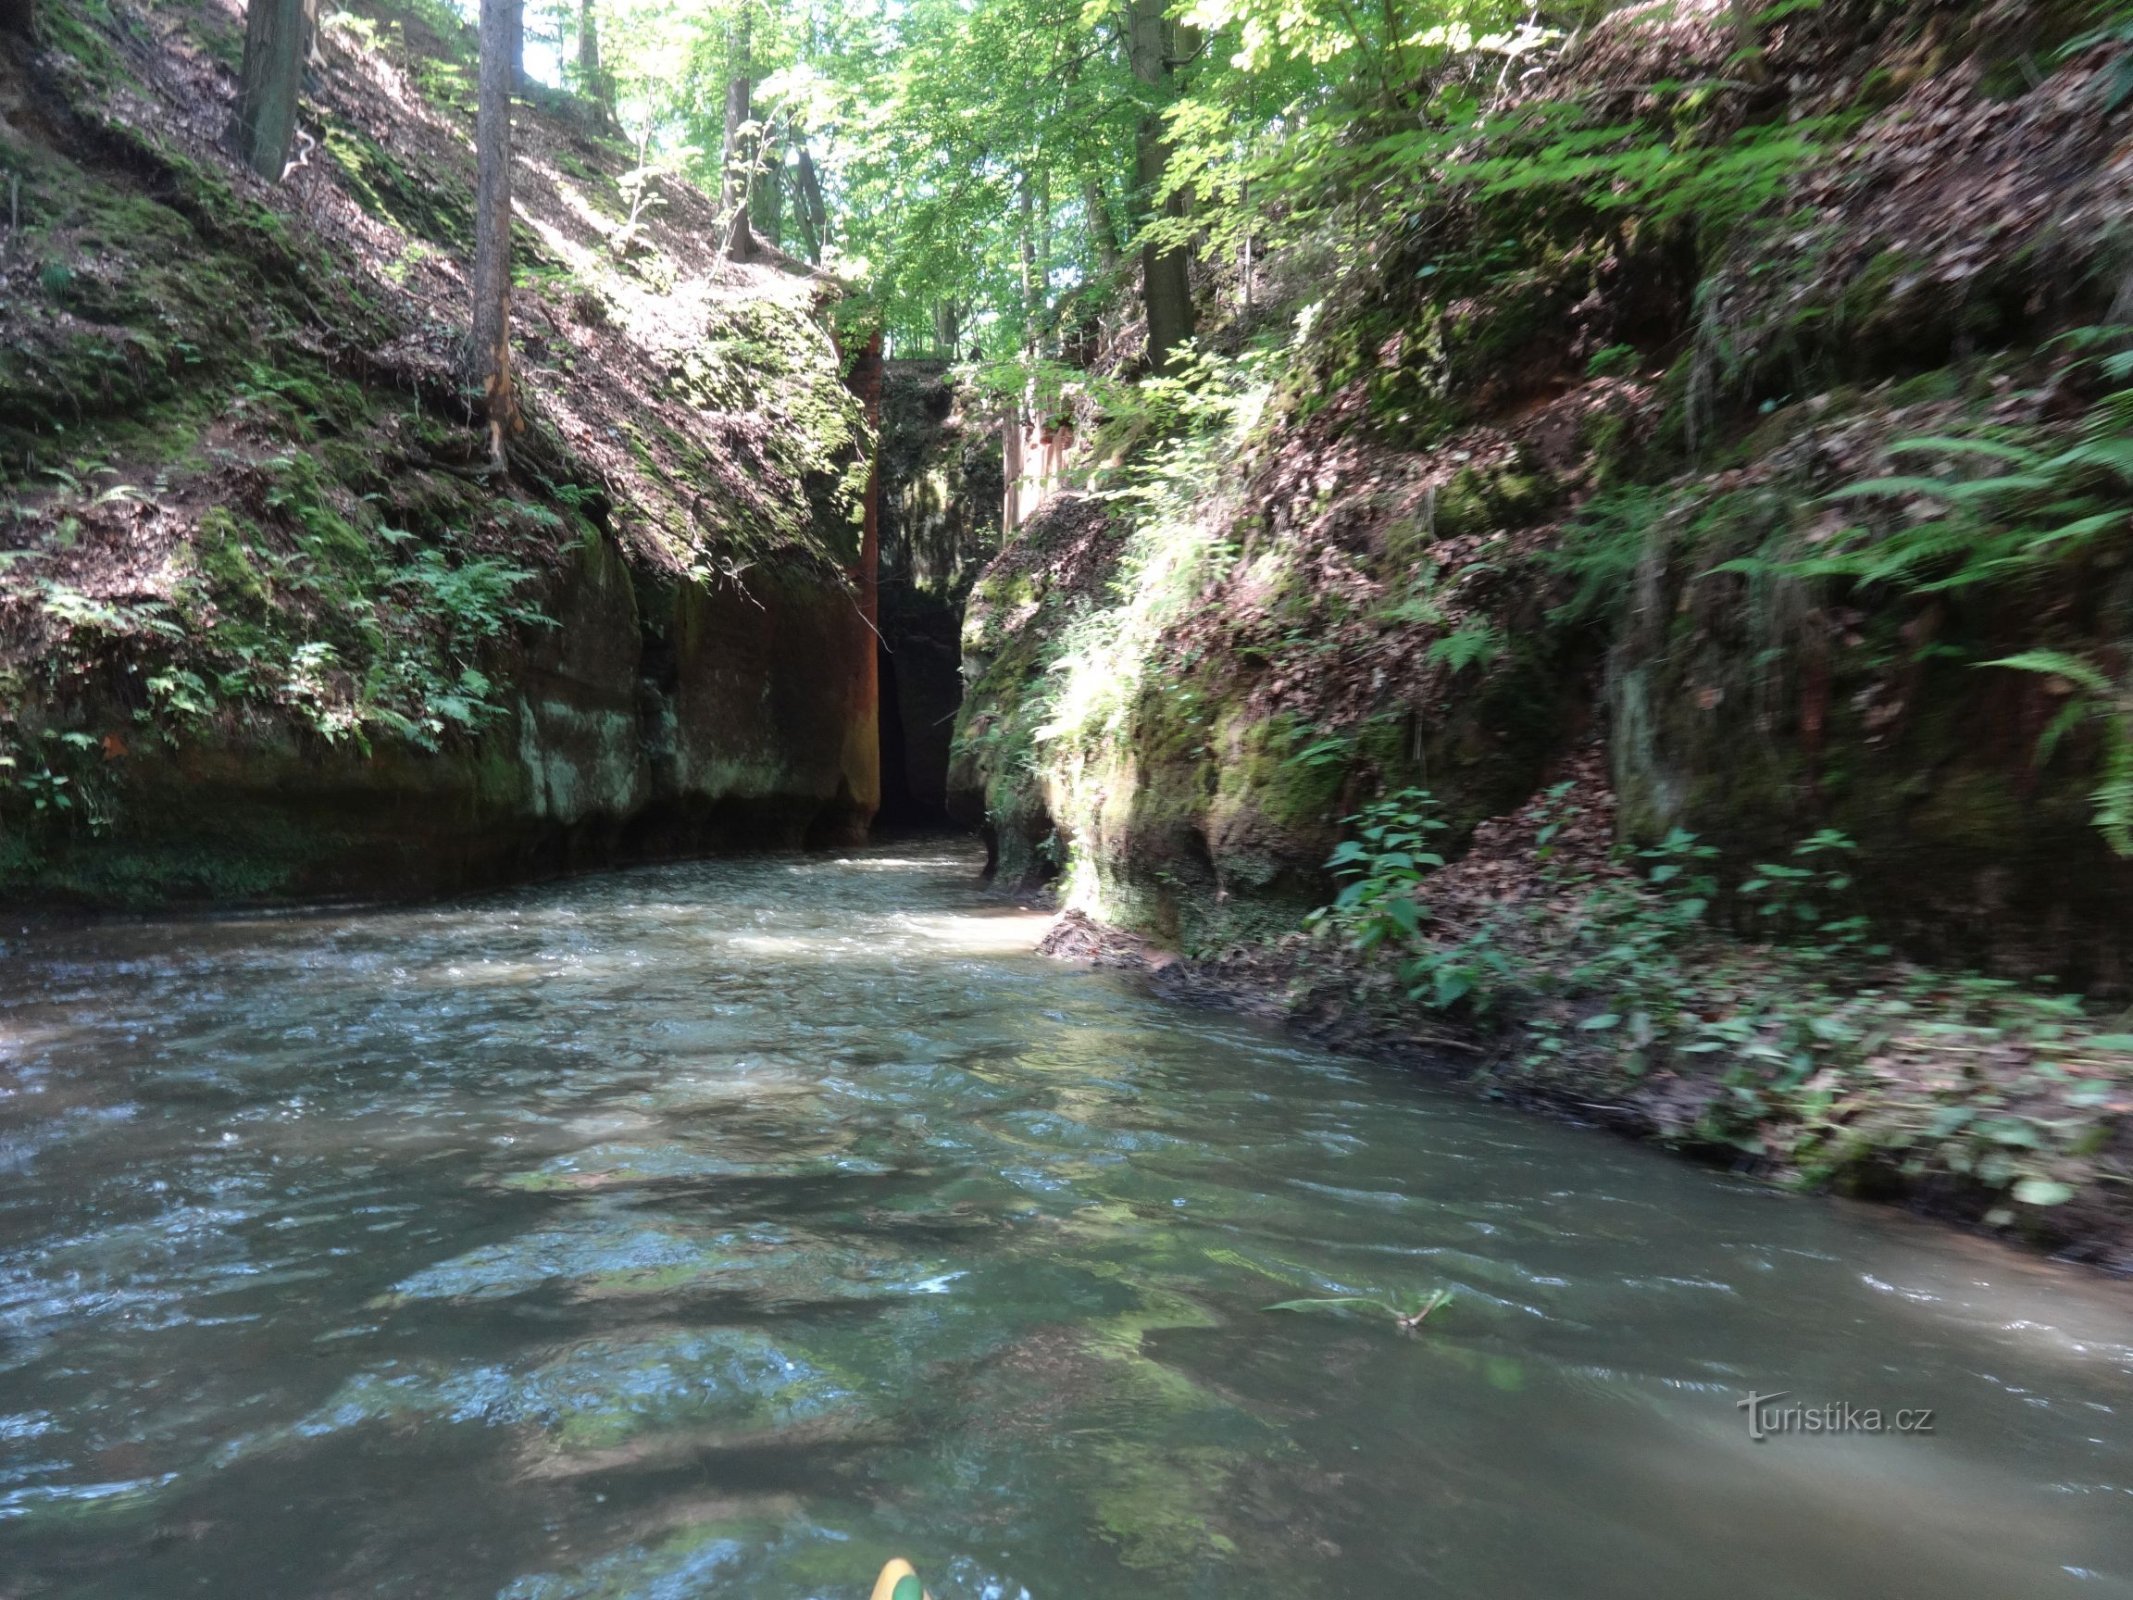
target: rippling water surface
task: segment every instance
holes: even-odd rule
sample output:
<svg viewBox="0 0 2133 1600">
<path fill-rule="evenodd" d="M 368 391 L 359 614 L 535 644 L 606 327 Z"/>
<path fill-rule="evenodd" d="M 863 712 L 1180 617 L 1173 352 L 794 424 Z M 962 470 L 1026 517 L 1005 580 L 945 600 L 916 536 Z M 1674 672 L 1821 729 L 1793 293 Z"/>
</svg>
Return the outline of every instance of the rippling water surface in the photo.
<svg viewBox="0 0 2133 1600">
<path fill-rule="evenodd" d="M 859 1597 L 890 1553 L 919 1561 L 937 1598 L 1220 1596 L 2133 1596 L 2133 1299 L 2126 1290 L 1896 1219 L 1777 1193 L 1142 997 L 1130 981 L 1029 956 L 1038 921 L 980 895 L 966 850 L 933 848 L 647 869 L 443 907 L 25 933 L 0 953 L 0 1596 Z M 1750 1438 L 1737 1402 L 1749 1389 L 1862 1408 L 1934 1408 L 1931 1435 Z M 1412 1296 L 1446 1285 L 1456 1298 L 1414 1338 L 1379 1320 L 1264 1310 L 1295 1296 Z"/>
</svg>

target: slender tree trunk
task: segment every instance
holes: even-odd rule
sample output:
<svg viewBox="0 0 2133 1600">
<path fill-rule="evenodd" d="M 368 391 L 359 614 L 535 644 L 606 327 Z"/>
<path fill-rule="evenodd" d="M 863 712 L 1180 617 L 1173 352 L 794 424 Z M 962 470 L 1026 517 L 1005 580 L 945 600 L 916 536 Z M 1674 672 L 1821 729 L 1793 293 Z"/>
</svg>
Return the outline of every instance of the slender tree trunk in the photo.
<svg viewBox="0 0 2133 1600">
<path fill-rule="evenodd" d="M 806 145 L 802 143 L 798 149 L 796 166 L 799 189 L 805 219 L 809 261 L 819 265 L 830 242 L 826 206 L 818 175 Z"/>
<path fill-rule="evenodd" d="M 1170 155 L 1159 102 L 1167 100 L 1173 71 L 1164 0 L 1129 0 L 1129 59 L 1135 77 L 1158 103 L 1143 112 L 1136 134 L 1136 187 L 1143 213 L 1160 219 L 1186 216 L 1181 195 L 1159 201 Z M 1151 369 L 1167 370 L 1174 364 L 1179 347 L 1193 336 L 1193 323 L 1188 254 L 1181 245 L 1146 243 L 1142 248 L 1143 295 L 1147 321 L 1147 354 Z"/>
<path fill-rule="evenodd" d="M 1022 341 L 1025 352 L 1034 349 L 1040 306 L 1036 269 L 1036 251 L 1034 221 L 1034 196 L 1031 180 L 1025 174 L 1018 183 L 1019 226 L 1018 231 L 1018 253 L 1023 319 Z"/>
<path fill-rule="evenodd" d="M 278 182 L 283 175 L 295 130 L 302 75 L 310 44 L 306 0 L 249 0 L 238 99 L 228 137 L 244 163 L 268 182 Z"/>
<path fill-rule="evenodd" d="M 739 73 L 729 81 L 725 110 L 726 134 L 721 209 L 727 220 L 722 252 L 733 259 L 744 260 L 752 258 L 754 241 L 750 213 L 750 190 L 753 173 L 753 142 L 745 131 L 751 117 L 751 85 L 748 76 Z"/>
<path fill-rule="evenodd" d="M 956 359 L 960 328 L 960 317 L 958 304 L 952 298 L 935 302 L 934 311 L 934 338 L 937 352 L 951 360 Z"/>
<path fill-rule="evenodd" d="M 594 0 L 580 0 L 576 46 L 576 66 L 585 92 L 594 93 L 601 73 L 600 49 Z"/>
<path fill-rule="evenodd" d="M 735 70 L 728 83 L 724 111 L 724 142 L 722 166 L 721 211 L 727 222 L 721 253 L 738 260 L 749 260 L 754 252 L 749 205 L 754 166 L 754 139 L 747 129 L 752 119 L 752 17 L 750 8 L 744 8 L 738 21 Z"/>
<path fill-rule="evenodd" d="M 1121 263 L 1120 247 L 1107 201 L 1100 181 L 1092 176 L 1084 181 L 1083 194 L 1088 230 L 1096 252 L 1099 271 L 1105 279 L 1117 278 Z"/>
<path fill-rule="evenodd" d="M 481 0 L 477 132 L 476 254 L 472 279 L 472 319 L 466 361 L 468 383 L 479 388 L 490 435 L 492 463 L 499 471 L 504 467 L 506 440 L 523 429 L 513 386 L 510 345 L 510 191 L 513 40 L 522 0 Z"/>
<path fill-rule="evenodd" d="M 1041 166 L 1036 177 L 1036 278 L 1038 293 L 1039 324 L 1050 324 L 1050 283 L 1052 267 L 1052 211 L 1049 167 Z M 1046 326 L 1039 346 L 1047 354 L 1055 354 L 1053 334 L 1057 330 Z"/>
</svg>

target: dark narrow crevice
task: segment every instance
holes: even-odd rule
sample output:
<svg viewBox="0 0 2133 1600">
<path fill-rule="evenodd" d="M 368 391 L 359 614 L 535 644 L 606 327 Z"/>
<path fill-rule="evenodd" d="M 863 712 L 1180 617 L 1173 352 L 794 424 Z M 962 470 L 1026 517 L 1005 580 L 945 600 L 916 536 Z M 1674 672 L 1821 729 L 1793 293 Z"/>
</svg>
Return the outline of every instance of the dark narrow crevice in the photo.
<svg viewBox="0 0 2133 1600">
<path fill-rule="evenodd" d="M 963 413 L 943 362 L 886 362 L 882 401 L 878 688 L 882 799 L 877 831 L 904 832 L 952 827 L 947 786 L 954 723 L 962 701 L 961 634 L 964 602 L 980 569 L 998 547 L 1002 486 L 997 427 L 982 412 Z"/>
<path fill-rule="evenodd" d="M 947 824 L 946 808 L 929 804 L 921 796 L 944 779 L 945 773 L 935 776 L 933 785 L 928 786 L 925 775 L 914 775 L 911 769 L 911 753 L 904 722 L 903 701 L 895 656 L 884 641 L 878 651 L 879 728 L 882 798 L 876 821 L 879 831 L 898 832 Z"/>
</svg>

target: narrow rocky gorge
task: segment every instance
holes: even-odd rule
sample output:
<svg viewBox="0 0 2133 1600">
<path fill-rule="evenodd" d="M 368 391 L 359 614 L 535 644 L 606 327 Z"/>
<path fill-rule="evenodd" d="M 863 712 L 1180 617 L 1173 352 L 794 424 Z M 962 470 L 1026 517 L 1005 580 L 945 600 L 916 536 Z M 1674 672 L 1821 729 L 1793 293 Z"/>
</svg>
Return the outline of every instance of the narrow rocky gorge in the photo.
<svg viewBox="0 0 2133 1600">
<path fill-rule="evenodd" d="M 244 20 L 218 0 L 60 7 L 0 52 L 10 223 L 0 263 L 0 461 L 10 485 L 0 587 L 0 900 L 70 910 L 434 895 L 623 862 L 958 827 L 980 832 L 997 886 L 1057 893 L 1063 949 L 1161 952 L 1168 984 L 1785 1179 L 1908 1201 L 2093 1259 L 2121 1261 L 2133 1204 L 2125 1039 L 2133 779 L 2125 706 L 2123 240 L 2132 177 L 2124 31 L 2023 2 L 1804 6 L 1756 25 L 1746 79 L 1738 7 L 1602 7 L 1518 34 L 1475 119 L 1386 134 L 1367 115 L 1313 162 L 1423 150 L 1435 175 L 1402 210 L 1326 228 L 1290 193 L 1190 270 L 1183 346 L 1166 250 L 1126 251 L 1100 175 L 1071 199 L 1034 169 L 944 252 L 933 211 L 963 191 L 881 189 L 910 152 L 851 158 L 845 225 L 892 256 L 832 253 L 813 159 L 758 187 L 623 125 L 607 78 L 518 94 L 512 314 L 527 428 L 500 470 L 464 369 L 464 271 L 476 230 L 474 32 L 428 6 L 365 0 L 319 23 L 294 160 L 269 184 L 226 148 Z M 1436 44 L 1450 107 L 1500 46 Z M 727 116 L 727 155 L 770 128 L 806 157 L 795 101 L 766 122 Z M 969 275 L 1011 227 L 1008 276 Z M 1070 224 L 1088 260 L 1051 256 Z"/>
<path fill-rule="evenodd" d="M 534 1600 L 1136 1600 L 1242 1595 L 1804 1600 L 2133 1594 L 2133 1334 L 2133 375 L 2133 0 L 383 0 L 0 0 L 0 1600 L 426 1596 Z"/>
</svg>

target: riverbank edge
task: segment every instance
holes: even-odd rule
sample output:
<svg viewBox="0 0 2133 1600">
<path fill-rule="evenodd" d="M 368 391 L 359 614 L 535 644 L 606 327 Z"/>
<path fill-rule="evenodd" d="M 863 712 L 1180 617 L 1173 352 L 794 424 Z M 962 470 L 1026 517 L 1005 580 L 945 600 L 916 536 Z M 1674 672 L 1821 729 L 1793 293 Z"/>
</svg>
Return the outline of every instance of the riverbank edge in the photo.
<svg viewBox="0 0 2133 1600">
<path fill-rule="evenodd" d="M 1689 1160 L 1808 1195 L 1865 1199 L 2055 1260 L 2133 1278 L 2133 1227 L 2097 1184 L 2077 1226 L 2025 1227 L 1987 1223 L 1992 1196 L 1934 1180 L 1853 1188 L 1840 1181 L 1808 1182 L 1788 1163 L 1750 1160 L 1731 1145 L 1699 1137 L 1651 1097 L 1619 1091 L 1605 1065 L 1573 1070 L 1554 1083 L 1527 1081 L 1510 1072 L 1518 1052 L 1508 1038 L 1414 1014 L 1402 1023 L 1343 1000 L 1337 975 L 1293 960 L 1262 960 L 1250 977 L 1237 972 L 1238 961 L 1199 963 L 1133 933 L 1099 925 L 1079 911 L 1061 911 L 1039 949 L 1052 959 L 1139 974 L 1156 997 L 1171 1003 L 1250 1016 L 1327 1049 L 1421 1072 L 1491 1100 L 1660 1147 Z M 1679 1084 L 1677 1111 L 1716 1091 L 1715 1081 Z M 2094 1219 L 2089 1207 L 2109 1208 L 2110 1220 Z"/>
<path fill-rule="evenodd" d="M 1138 973 L 1158 999 L 1251 1016 L 1326 1048 L 1419 1071 L 1490 1099 L 1634 1139 L 1803 1194 L 1831 1194 L 1885 1204 L 2058 1260 L 2133 1277 L 2133 1064 L 2092 1053 L 2093 1040 L 2126 1042 L 2125 1036 L 2046 1027 L 2008 1040 L 1983 1027 L 1966 1036 L 1947 1022 L 1993 981 L 1887 961 L 1842 959 L 1837 976 L 1796 951 L 1738 940 L 1717 927 L 1693 933 L 1674 954 L 1696 988 L 1724 985 L 1748 965 L 1769 985 L 1822 984 L 1821 1000 L 1900 979 L 1906 993 L 1949 996 L 1919 1007 L 1921 1032 L 1940 1034 L 1929 1056 L 1885 1039 L 1854 1052 L 1871 1058 L 1813 1071 L 1790 1095 L 1744 1098 L 1737 1055 L 1654 1050 L 1627 1025 L 1594 1029 L 1610 1002 L 1578 982 L 1562 943 L 1504 941 L 1487 1009 L 1433 1007 L 1415 998 L 1386 953 L 1360 953 L 1326 927 L 1193 956 L 1071 904 L 1061 909 L 1038 951 L 1055 959 Z M 1547 882 L 1637 887 L 1636 875 L 1612 849 L 1612 802 L 1596 762 L 1586 759 L 1557 790 L 1478 830 L 1468 854 L 1431 877 L 1421 897 L 1440 940 L 1469 938 L 1521 895 L 1545 898 Z M 2018 1202 L 2019 1182 L 1988 1164 L 2028 1131 L 2039 1143 L 2011 1151 L 2064 1195 L 2043 1205 Z M 1561 894 L 1545 915 L 1568 927 L 1581 915 Z M 2091 1108 L 2070 1118 L 2063 1103 L 2069 1082 Z M 1590 803 L 1565 815 L 1564 791 L 1575 787 Z M 1954 1170 L 1984 1151 L 1983 1172 Z M 2067 1074 L 2046 1057 L 2083 1063 Z M 1799 1007 L 1814 1022 L 1815 995 Z"/>
</svg>

